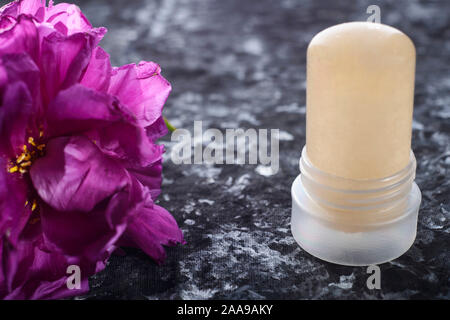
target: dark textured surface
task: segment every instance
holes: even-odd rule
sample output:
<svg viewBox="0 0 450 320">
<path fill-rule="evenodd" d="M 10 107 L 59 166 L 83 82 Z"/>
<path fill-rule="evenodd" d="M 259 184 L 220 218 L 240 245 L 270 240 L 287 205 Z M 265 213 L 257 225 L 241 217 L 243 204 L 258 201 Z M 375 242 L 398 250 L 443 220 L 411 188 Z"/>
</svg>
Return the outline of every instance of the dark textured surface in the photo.
<svg viewBox="0 0 450 320">
<path fill-rule="evenodd" d="M 246 165 L 240 166 L 174 165 L 168 156 L 164 165 L 164 182 L 160 204 L 172 212 L 185 234 L 187 245 L 169 249 L 166 263 L 160 267 L 139 250 L 127 250 L 127 256 L 113 256 L 106 270 L 91 279 L 91 291 L 84 299 L 192 299 L 250 299 L 268 298 L 277 299 L 378 299 L 449 298 L 450 255 L 449 250 L 450 234 L 450 1 L 376 1 L 380 7 L 382 22 L 399 28 L 412 38 L 417 48 L 417 69 L 413 137 L 413 147 L 418 163 L 416 180 L 423 193 L 417 238 L 412 248 L 399 259 L 382 265 L 381 291 L 366 289 L 366 268 L 337 266 L 316 259 L 299 248 L 291 236 L 289 225 L 291 204 L 290 185 L 298 173 L 298 161 L 305 137 L 305 57 L 307 44 L 315 34 L 326 27 L 342 22 L 367 19 L 366 8 L 375 1 L 203 0 L 119 1 L 78 1 L 83 11 L 95 26 L 105 25 L 110 31 L 101 44 L 110 54 L 115 65 L 152 59 L 162 66 L 164 75 L 174 87 L 165 109 L 165 115 L 178 127 L 192 130 L 194 120 L 203 120 L 204 128 L 281 128 L 280 171 L 274 176 L 263 176 L 256 166 Z M 171 146 L 170 140 L 165 141 L 169 153 Z"/>
</svg>

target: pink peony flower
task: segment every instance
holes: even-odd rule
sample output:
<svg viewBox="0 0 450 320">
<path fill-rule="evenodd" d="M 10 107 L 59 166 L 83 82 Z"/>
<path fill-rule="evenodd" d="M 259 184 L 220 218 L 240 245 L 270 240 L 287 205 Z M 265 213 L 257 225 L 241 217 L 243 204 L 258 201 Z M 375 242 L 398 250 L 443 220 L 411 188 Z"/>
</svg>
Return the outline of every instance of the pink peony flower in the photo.
<svg viewBox="0 0 450 320">
<path fill-rule="evenodd" d="M 160 74 L 160 67 L 151 61 L 112 69 L 108 55 L 98 44 L 106 32 L 104 28 L 93 28 L 77 6 L 68 4 L 48 5 L 39 0 L 14 1 L 0 10 L 0 297 L 7 299 L 26 299 L 59 298 L 85 293 L 88 289 L 88 277 L 103 269 L 111 253 L 122 244 L 138 246 L 159 263 L 166 257 L 162 245 L 173 245 L 184 242 L 182 234 L 172 216 L 164 209 L 153 203 L 160 192 L 163 146 L 155 144 L 156 140 L 167 132 L 161 112 L 171 89 L 170 85 Z M 82 280 L 82 290 L 69 290 L 66 285 L 68 265 L 80 265 Z"/>
</svg>

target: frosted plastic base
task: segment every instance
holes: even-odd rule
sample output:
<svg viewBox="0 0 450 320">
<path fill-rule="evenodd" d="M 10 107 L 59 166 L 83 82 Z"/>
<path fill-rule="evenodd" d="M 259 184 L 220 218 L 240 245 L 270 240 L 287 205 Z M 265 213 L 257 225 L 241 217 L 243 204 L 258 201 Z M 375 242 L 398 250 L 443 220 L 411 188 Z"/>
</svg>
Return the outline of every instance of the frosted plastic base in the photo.
<svg viewBox="0 0 450 320">
<path fill-rule="evenodd" d="M 304 191 L 300 174 L 295 180 L 292 186 L 292 205 L 291 228 L 293 236 L 299 245 L 306 251 L 316 257 L 332 263 L 351 266 L 363 266 L 387 262 L 399 257 L 409 249 L 415 240 L 417 227 L 417 219 L 421 198 L 421 194 L 417 184 L 413 183 L 408 199 L 408 211 L 399 218 L 392 221 L 386 221 L 380 226 L 367 226 L 360 231 L 346 232 L 342 228 L 322 219 L 316 212 L 315 204 Z"/>
</svg>

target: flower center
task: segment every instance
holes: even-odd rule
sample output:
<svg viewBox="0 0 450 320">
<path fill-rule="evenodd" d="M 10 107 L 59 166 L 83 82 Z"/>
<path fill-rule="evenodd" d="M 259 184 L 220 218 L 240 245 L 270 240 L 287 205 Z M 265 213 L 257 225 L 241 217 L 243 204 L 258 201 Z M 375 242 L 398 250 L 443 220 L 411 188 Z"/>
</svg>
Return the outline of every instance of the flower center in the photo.
<svg viewBox="0 0 450 320">
<path fill-rule="evenodd" d="M 27 138 L 27 143 L 23 145 L 22 149 L 22 153 L 17 156 L 14 160 L 11 160 L 7 168 L 8 172 L 13 174 L 16 173 L 23 175 L 27 173 L 35 160 L 43 156 L 44 156 L 46 144 L 42 143 L 38 143 L 41 141 L 44 134 L 42 130 L 39 133 L 39 137 L 37 141 L 31 136 Z M 35 196 L 31 196 L 25 203 L 25 206 L 29 206 L 33 214 L 30 219 L 29 223 L 34 224 L 39 220 L 39 210 L 38 202 Z"/>
<path fill-rule="evenodd" d="M 45 150 L 46 144 L 40 144 L 36 143 L 33 137 L 29 137 L 26 144 L 22 147 L 23 152 L 17 156 L 15 160 L 11 162 L 7 170 L 10 173 L 14 173 L 18 172 L 24 174 L 28 172 L 31 166 L 36 159 L 43 156 Z M 42 131 L 40 133 L 40 139 L 43 135 Z"/>
</svg>

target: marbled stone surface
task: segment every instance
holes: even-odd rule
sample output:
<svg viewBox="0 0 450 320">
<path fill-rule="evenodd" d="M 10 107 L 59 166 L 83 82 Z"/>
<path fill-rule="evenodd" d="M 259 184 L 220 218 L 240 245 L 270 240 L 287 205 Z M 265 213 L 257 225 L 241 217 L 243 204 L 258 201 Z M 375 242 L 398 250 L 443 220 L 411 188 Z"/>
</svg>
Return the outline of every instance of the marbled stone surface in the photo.
<svg viewBox="0 0 450 320">
<path fill-rule="evenodd" d="M 169 249 L 166 264 L 158 266 L 140 250 L 127 250 L 127 256 L 113 256 L 106 270 L 91 279 L 91 293 L 81 298 L 98 299 L 385 299 L 449 298 L 450 256 L 450 1 L 375 1 L 381 7 L 381 21 L 398 28 L 410 36 L 417 46 L 417 64 L 413 140 L 413 147 L 418 163 L 416 182 L 422 191 L 423 199 L 420 212 L 417 238 L 413 246 L 406 254 L 392 262 L 381 265 L 381 290 L 368 290 L 366 268 L 337 266 L 316 259 L 298 247 L 290 233 L 291 183 L 299 172 L 298 161 L 305 138 L 305 59 L 307 44 L 316 33 L 329 26 L 343 22 L 367 19 L 366 9 L 373 1 L 215 0 L 140 0 L 127 1 L 76 1 L 95 26 L 104 25 L 110 30 L 102 43 L 116 65 L 152 59 L 162 65 L 163 75 L 173 84 L 173 91 L 165 107 L 165 114 L 176 127 L 193 130 L 193 120 L 202 120 L 204 128 L 280 128 L 280 171 L 274 175 L 255 165 L 174 165 L 169 156 L 172 145 L 169 137 L 163 139 L 168 151 L 164 167 L 164 183 L 159 202 L 173 214 L 184 232 L 187 244 Z"/>
</svg>

